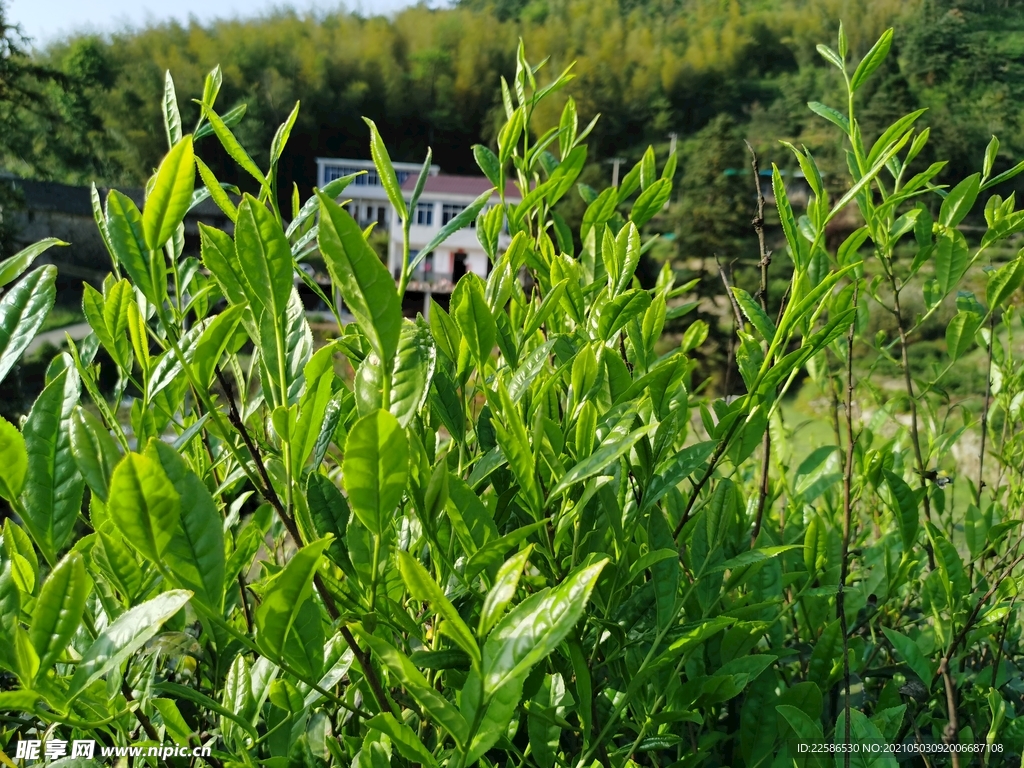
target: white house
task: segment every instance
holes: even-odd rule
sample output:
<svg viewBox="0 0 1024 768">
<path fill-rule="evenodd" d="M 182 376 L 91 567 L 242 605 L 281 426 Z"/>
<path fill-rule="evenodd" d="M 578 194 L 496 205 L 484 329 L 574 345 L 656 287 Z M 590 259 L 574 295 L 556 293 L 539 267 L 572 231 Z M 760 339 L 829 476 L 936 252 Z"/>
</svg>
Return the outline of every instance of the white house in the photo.
<svg viewBox="0 0 1024 768">
<path fill-rule="evenodd" d="M 430 243 L 445 225 L 467 207 L 480 195 L 493 186 L 485 176 L 431 175 L 426 180 L 424 188 L 415 210 L 410 212 L 410 260 L 415 259 L 421 249 Z M 475 221 L 471 225 L 453 234 L 436 250 L 425 258 L 414 271 L 408 287 L 408 291 L 430 293 L 450 293 L 455 283 L 462 275 L 471 271 L 486 279 L 490 264 L 487 256 L 476 235 Z M 403 252 L 402 226 L 397 216 L 391 216 L 388 266 L 393 275 L 400 276 Z M 506 202 L 519 203 L 520 193 L 510 181 L 506 187 Z M 408 177 L 401 186 L 408 202 L 416 183 L 416 177 Z M 500 203 L 500 198 L 496 190 L 487 207 Z M 499 244 L 500 249 L 508 245 L 507 235 L 503 234 Z"/>
<path fill-rule="evenodd" d="M 381 183 L 373 161 L 344 158 L 317 158 L 317 186 L 322 189 L 326 184 L 341 177 L 365 170 L 367 173 L 359 176 L 346 188 L 341 197 L 345 199 L 351 198 L 351 202 L 346 207 L 350 214 L 364 227 L 373 222 L 377 222 L 378 229 L 385 230 L 390 227 L 392 210 L 385 190 Z M 393 164 L 399 183 L 402 184 L 411 178 L 413 185 L 423 165 L 414 163 L 395 162 Z M 431 165 L 429 171 L 429 176 L 435 176 L 441 171 L 437 165 Z"/>
</svg>

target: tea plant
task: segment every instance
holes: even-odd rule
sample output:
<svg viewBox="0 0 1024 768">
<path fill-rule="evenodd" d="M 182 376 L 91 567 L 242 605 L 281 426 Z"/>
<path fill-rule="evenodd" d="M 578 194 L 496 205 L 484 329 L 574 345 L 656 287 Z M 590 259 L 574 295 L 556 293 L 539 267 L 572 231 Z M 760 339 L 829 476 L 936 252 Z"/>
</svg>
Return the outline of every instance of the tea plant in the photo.
<svg viewBox="0 0 1024 768">
<path fill-rule="evenodd" d="M 490 191 L 454 218 L 422 255 L 471 222 L 492 263 L 487 279 L 467 273 L 454 288 L 449 311 L 432 302 L 428 318 L 402 318 L 402 298 L 413 268 L 408 228 L 431 158 L 409 200 L 404 198 L 378 130 L 370 121 L 372 159 L 406 233 L 398 285 L 339 201 L 353 176 L 338 179 L 282 216 L 276 170 L 299 106 L 275 135 L 266 172 L 254 163 L 215 108 L 220 71 L 206 78 L 199 124 L 184 136 L 170 77 L 163 105 L 170 150 L 149 183 L 143 211 L 117 190 L 93 206 L 113 267 L 101 291 L 86 286 L 82 307 L 94 333 L 49 364 L 46 387 L 20 426 L 0 421 L 0 493 L 15 514 L 4 521 L 0 576 L 0 723 L 7 748 L 26 738 L 94 739 L 104 745 L 176 743 L 211 746 L 214 766 L 449 766 L 823 765 L 836 759 L 799 753 L 797 743 L 912 744 L 983 754 L 993 766 L 1024 746 L 1017 609 L 1024 375 L 1015 334 L 1024 258 L 988 265 L 994 247 L 1024 228 L 1014 199 L 987 198 L 987 231 L 974 246 L 958 228 L 983 193 L 1024 168 L 991 175 L 999 143 L 988 146 L 982 171 L 949 188 L 936 182 L 943 164 L 911 170 L 929 138 L 914 112 L 868 143 L 855 120 L 856 93 L 888 54 L 891 31 L 853 68 L 841 30 L 837 50 L 819 47 L 848 83 L 846 111 L 811 104 L 846 136 L 850 180 L 825 184 L 809 151 L 791 148 L 813 192 L 805 216 L 793 213 L 778 168 L 772 182 L 793 279 L 774 319 L 764 289 L 770 258 L 762 237 L 762 291 L 730 290 L 739 322 L 736 361 L 747 392 L 731 399 L 704 397 L 692 360 L 709 329 L 694 320 L 677 346 L 662 347 L 663 324 L 692 310 L 668 266 L 649 289 L 634 274 L 652 240 L 641 233 L 670 198 L 675 157 L 658 172 L 653 149 L 614 188 L 579 191 L 589 203 L 578 233 L 554 209 L 573 188 L 588 155 L 571 98 L 558 125 L 538 135 L 531 124 L 535 107 L 572 78 L 568 70 L 544 86 L 520 49 L 515 79 L 501 85 L 506 118 L 494 151 L 478 145 L 475 159 L 498 191 L 514 180 L 523 200 L 489 206 Z M 906 352 L 925 322 L 968 278 L 985 282 L 984 298 L 960 291 L 946 338 L 951 362 L 982 345 L 990 369 L 981 418 L 983 465 L 966 511 L 955 508 L 946 455 L 979 421 L 941 396 L 941 377 L 915 382 Z M 0 376 L 9 371 L 53 304 L 53 268 L 43 266 L 15 282 L 0 303 Z M 834 396 L 835 443 L 795 457 L 780 405 L 802 374 Z M 317 350 L 295 286 L 298 277 L 330 305 L 335 291 L 356 320 Z M 232 198 L 195 153 L 196 143 L 213 135 L 260 190 Z M 201 255 L 184 254 L 183 216 L 208 196 L 232 219 L 233 234 L 201 224 Z M 855 371 L 854 358 L 897 359 L 906 373 L 900 396 Z M 865 222 L 833 252 L 826 247 L 826 226 L 852 204 Z M 329 296 L 297 264 L 316 248 L 332 276 Z M 0 264 L 5 286 L 27 270 L 47 241 Z M 866 337 L 868 312 L 892 313 L 898 335 Z M 99 349 L 119 374 L 111 398 L 99 390 Z M 922 291 L 927 310 L 915 319 L 900 308 L 908 291 Z M 892 753 L 870 761 L 895 766 Z"/>
</svg>

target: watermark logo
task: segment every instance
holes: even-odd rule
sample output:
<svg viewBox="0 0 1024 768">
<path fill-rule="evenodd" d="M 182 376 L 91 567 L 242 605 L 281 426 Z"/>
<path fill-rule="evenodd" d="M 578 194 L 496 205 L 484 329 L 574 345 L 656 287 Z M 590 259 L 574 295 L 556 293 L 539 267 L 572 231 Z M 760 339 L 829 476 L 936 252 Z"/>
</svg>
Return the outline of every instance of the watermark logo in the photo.
<svg viewBox="0 0 1024 768">
<path fill-rule="evenodd" d="M 59 739 L 46 740 L 20 740 L 16 743 L 14 759 L 26 762 L 34 762 L 44 758 L 48 761 L 56 760 L 64 757 L 92 759 L 98 756 L 102 758 L 135 757 L 154 757 L 158 758 L 179 757 L 209 757 L 212 749 L 208 746 L 195 747 L 186 745 L 117 746 L 98 745 L 94 740 L 75 740 L 71 742 Z"/>
</svg>

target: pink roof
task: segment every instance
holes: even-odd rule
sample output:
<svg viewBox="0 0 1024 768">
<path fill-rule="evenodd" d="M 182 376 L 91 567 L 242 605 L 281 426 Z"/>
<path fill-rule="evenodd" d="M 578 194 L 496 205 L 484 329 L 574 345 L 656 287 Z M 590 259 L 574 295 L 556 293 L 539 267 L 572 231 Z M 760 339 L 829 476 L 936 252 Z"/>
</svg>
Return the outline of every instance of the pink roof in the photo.
<svg viewBox="0 0 1024 768">
<path fill-rule="evenodd" d="M 494 186 L 485 176 L 448 175 L 440 174 L 433 176 L 428 176 L 425 182 L 424 193 L 463 195 L 475 198 Z M 521 197 L 519 191 L 510 179 L 506 184 L 506 199 L 518 201 Z M 411 191 L 415 188 L 417 179 L 415 175 L 410 175 L 402 185 L 403 191 Z"/>
</svg>

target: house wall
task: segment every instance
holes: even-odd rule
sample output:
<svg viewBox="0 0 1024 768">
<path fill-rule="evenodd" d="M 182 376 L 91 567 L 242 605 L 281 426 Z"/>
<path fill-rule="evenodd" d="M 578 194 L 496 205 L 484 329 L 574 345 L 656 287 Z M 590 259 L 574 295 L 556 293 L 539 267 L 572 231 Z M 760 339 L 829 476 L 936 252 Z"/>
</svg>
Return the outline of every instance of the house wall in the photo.
<svg viewBox="0 0 1024 768">
<path fill-rule="evenodd" d="M 486 279 L 490 268 L 490 262 L 477 237 L 475 227 L 467 227 L 452 234 L 434 253 L 432 272 L 436 279 L 443 279 L 444 274 L 450 276 L 454 269 L 454 254 L 464 253 L 466 269 Z M 433 220 L 430 226 L 416 224 L 415 212 L 411 214 L 413 222 L 410 227 L 410 253 L 416 253 L 429 244 L 442 228 L 442 212 L 444 203 L 453 203 L 467 206 L 475 200 L 474 196 L 433 193 L 420 202 L 433 205 Z M 403 251 L 403 238 L 401 225 L 398 217 L 393 215 L 391 220 L 388 265 L 391 272 L 397 277 L 400 273 Z M 506 248 L 510 239 L 504 232 L 499 240 L 499 248 Z M 500 203 L 498 196 L 491 200 L 492 205 Z"/>
<path fill-rule="evenodd" d="M 358 178 L 345 189 L 339 200 L 352 200 L 344 206 L 363 228 L 374 221 L 382 228 L 389 228 L 393 219 L 391 206 L 385 189 L 380 184 L 373 161 L 344 158 L 318 158 L 317 185 L 320 189 L 339 176 L 359 170 L 364 170 L 368 172 L 366 176 Z M 393 163 L 400 184 L 410 176 L 416 176 L 420 173 L 422 165 L 409 163 Z M 436 175 L 441 169 L 437 166 L 430 166 L 429 175 Z"/>
</svg>

